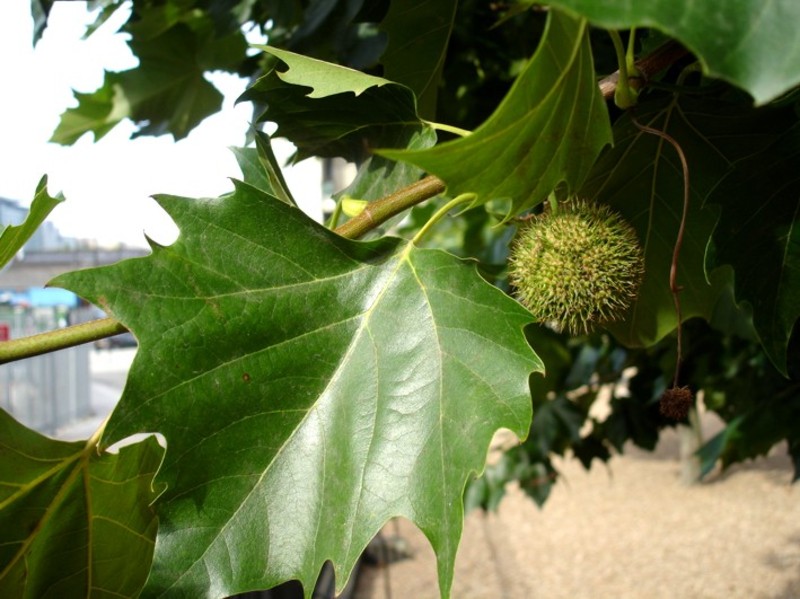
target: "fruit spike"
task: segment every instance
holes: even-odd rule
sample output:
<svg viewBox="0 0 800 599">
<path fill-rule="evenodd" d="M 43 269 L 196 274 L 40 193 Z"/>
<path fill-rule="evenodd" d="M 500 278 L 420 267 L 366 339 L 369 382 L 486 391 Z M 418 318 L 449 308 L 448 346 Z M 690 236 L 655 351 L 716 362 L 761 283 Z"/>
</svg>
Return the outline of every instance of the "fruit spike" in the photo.
<svg viewBox="0 0 800 599">
<path fill-rule="evenodd" d="M 511 251 L 509 277 L 519 301 L 529 309 L 537 319 L 573 334 L 588 333 L 596 326 L 620 319 L 637 294 L 643 274 L 643 259 L 636 233 L 630 225 L 606 206 L 582 201 L 560 203 L 555 211 L 548 209 L 531 219 L 518 234 Z"/>
</svg>

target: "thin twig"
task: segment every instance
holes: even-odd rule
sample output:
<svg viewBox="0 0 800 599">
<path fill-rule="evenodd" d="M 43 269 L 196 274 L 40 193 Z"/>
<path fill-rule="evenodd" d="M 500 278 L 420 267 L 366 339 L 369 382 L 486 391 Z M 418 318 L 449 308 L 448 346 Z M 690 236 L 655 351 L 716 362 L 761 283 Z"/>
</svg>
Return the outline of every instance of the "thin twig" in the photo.
<svg viewBox="0 0 800 599">
<path fill-rule="evenodd" d="M 91 342 L 125 332 L 129 329 L 112 318 L 103 318 L 14 340 L 0 342 L 0 364 L 6 363 L 43 354 Z"/>
<path fill-rule="evenodd" d="M 642 131 L 660 137 L 672 145 L 675 149 L 681 162 L 683 172 L 684 188 L 683 208 L 677 236 L 674 246 L 670 269 L 669 284 L 673 297 L 678 325 L 677 326 L 677 360 L 673 383 L 673 388 L 678 386 L 680 368 L 682 357 L 682 318 L 679 294 L 682 289 L 677 282 L 677 271 L 680 253 L 683 241 L 690 197 L 689 166 L 684 153 L 680 145 L 675 139 L 665 132 L 642 124 L 631 113 L 631 119 L 634 125 Z"/>
</svg>

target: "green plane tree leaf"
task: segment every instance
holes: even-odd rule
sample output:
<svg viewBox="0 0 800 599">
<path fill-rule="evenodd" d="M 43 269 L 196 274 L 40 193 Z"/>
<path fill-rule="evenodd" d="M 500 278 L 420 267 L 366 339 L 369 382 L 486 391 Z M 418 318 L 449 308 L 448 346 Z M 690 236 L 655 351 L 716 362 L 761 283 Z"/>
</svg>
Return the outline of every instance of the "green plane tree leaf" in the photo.
<svg viewBox="0 0 800 599">
<path fill-rule="evenodd" d="M 568 9 L 588 18 L 592 23 L 608 29 L 625 29 L 635 26 L 654 27 L 679 40 L 696 55 L 709 75 L 729 81 L 752 94 L 758 104 L 765 104 L 800 83 L 800 42 L 795 25 L 800 19 L 800 4 L 791 0 L 764 2 L 745 0 L 719 0 L 712 2 L 701 0 L 650 0 L 646 2 L 579 0 L 552 0 L 549 4 Z"/>
<path fill-rule="evenodd" d="M 156 535 L 157 521 L 151 503 L 156 497 L 151 482 L 164 453 L 154 436 L 120 449 L 118 453 L 98 453 L 95 443 L 55 441 L 26 428 L 0 410 L 0 525 L 3 541 L 0 545 L 0 596 L 24 598 L 97 597 L 132 597 L 137 595 L 147 578 Z"/>
<path fill-rule="evenodd" d="M 511 216 L 539 204 L 559 183 L 565 182 L 573 191 L 580 185 L 603 147 L 611 141 L 609 118 L 595 79 L 586 23 L 553 10 L 550 15 L 543 40 L 503 101 L 487 121 L 468 136 L 423 151 L 381 150 L 383 156 L 413 163 L 445 180 L 449 194 L 476 193 L 478 203 L 502 198 L 511 201 Z"/>
<path fill-rule="evenodd" d="M 491 435 L 502 426 L 524 438 L 531 420 L 528 375 L 543 368 L 521 331 L 532 318 L 520 305 L 481 279 L 473 266 L 441 251 L 421 249 L 395 238 L 360 243 L 338 237 L 279 200 L 247 184 L 237 183 L 235 193 L 213 201 L 161 196 L 157 199 L 183 231 L 178 241 L 170 247 L 155 246 L 152 256 L 61 276 L 53 284 L 66 286 L 102 306 L 135 333 L 141 344 L 122 399 L 108 426 L 106 444 L 139 431 L 159 431 L 167 439 L 168 451 L 157 480 L 168 485 L 159 503 L 160 529 L 147 596 L 174 594 L 221 596 L 299 579 L 309 596 L 324 561 L 332 561 L 341 590 L 360 552 L 388 519 L 402 515 L 419 525 L 438 555 L 441 593 L 448 596 L 463 516 L 462 496 L 468 477 L 482 469 Z"/>
</svg>

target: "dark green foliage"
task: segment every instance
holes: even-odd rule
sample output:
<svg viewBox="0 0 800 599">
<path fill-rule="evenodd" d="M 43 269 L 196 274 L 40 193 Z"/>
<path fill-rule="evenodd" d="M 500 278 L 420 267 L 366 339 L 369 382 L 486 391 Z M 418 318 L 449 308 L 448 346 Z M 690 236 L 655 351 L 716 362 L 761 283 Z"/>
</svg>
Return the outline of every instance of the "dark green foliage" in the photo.
<svg viewBox="0 0 800 599">
<path fill-rule="evenodd" d="M 113 415 L 99 449 L 131 433 L 160 431 L 168 449 L 157 479 L 169 484 L 153 507 L 161 520 L 146 594 L 173 593 L 219 597 L 297 578 L 308 594 L 323 562 L 333 562 L 341 589 L 362 547 L 388 518 L 405 514 L 424 530 L 437 553 L 442 596 L 448 594 L 464 504 L 495 507 L 512 479 L 541 504 L 557 479 L 553 455 L 576 456 L 587 468 L 632 444 L 652 450 L 663 428 L 676 425 L 659 412 L 659 399 L 675 377 L 677 318 L 668 274 L 675 267 L 683 317 L 683 361 L 678 386 L 686 386 L 728 425 L 701 450 L 705 472 L 764 454 L 784 439 L 800 474 L 798 176 L 798 65 L 794 29 L 800 5 L 666 0 L 632 3 L 556 0 L 547 12 L 527 0 L 514 3 L 333 0 L 135 0 L 124 30 L 141 65 L 107 77 L 99 91 L 75 93 L 79 105 L 66 111 L 53 139 L 71 144 L 88 131 L 100 138 L 122 119 L 133 119 L 141 135 L 171 134 L 178 139 L 219 108 L 220 96 L 204 75 L 218 69 L 249 77 L 258 122 L 271 121 L 298 146 L 298 156 L 345 156 L 359 163 L 359 177 L 344 193 L 371 203 L 430 172 L 445 179 L 447 196 L 416 207 L 400 225 L 390 220 L 367 242 L 349 241 L 309 221 L 296 209 L 265 136 L 255 135 L 257 147 L 235 150 L 246 181 L 218 199 L 159 198 L 183 231 L 178 242 L 143 259 L 63 276 L 54 282 L 74 288 L 132 328 L 142 343 L 121 403 Z M 610 207 L 634 227 L 644 250 L 645 274 L 641 292 L 619 322 L 589 336 L 570 337 L 530 323 L 532 316 L 506 295 L 509 244 L 521 225 L 551 193 L 559 200 L 576 193 L 585 201 Z M 0 572 L 0 588 L 20 596 L 22 558 L 28 560 L 31 595 L 85 566 L 86 488 L 73 483 L 109 466 L 106 507 L 129 506 L 138 521 L 114 537 L 117 546 L 138 530 L 137 543 L 154 536 L 151 479 L 160 453 L 150 441 L 115 457 L 39 440 L 9 421 L 2 454 L 6 499 L 28 484 L 36 509 L 54 519 L 45 536 L 26 547 L 18 525 L 35 526 L 19 500 L 0 502 L 6 551 Z M 604 27 L 634 26 L 638 57 L 673 37 L 691 51 L 644 81 L 634 116 L 606 103 L 596 84 L 618 64 Z M 674 147 L 636 127 L 633 117 L 674 137 L 689 161 L 689 208 L 679 260 L 672 257 L 683 211 L 683 174 Z M 135 594 L 149 567 L 149 552 L 138 561 L 121 552 L 110 575 L 120 594 Z M 465 489 L 465 482 L 479 474 L 491 436 L 498 426 L 508 426 L 523 439 Z M 417 236 L 445 202 L 462 193 L 476 201 Z M 243 31 L 252 27 L 269 37 L 270 48 L 247 51 Z M 462 139 L 433 131 L 439 122 L 475 130 Z M 37 0 L 31 4 L 40 36 L 51 2 Z M 71 558 L 55 566 L 48 549 L 58 536 Z M 122 0 L 101 0 L 94 28 L 118 8 Z M 87 578 L 77 577 L 61 596 L 87 596 Z M 50 477 L 28 457 L 48 454 L 57 466 Z M 13 253 L 17 245 L 3 236 L 0 250 Z M 405 239 L 381 235 L 393 226 Z"/>
<path fill-rule="evenodd" d="M 0 546 L 0 596 L 11 597 L 136 596 L 141 589 L 149 572 L 157 526 L 155 512 L 151 504 L 157 494 L 153 492 L 152 479 L 164 453 L 153 436 L 115 453 L 99 452 L 93 443 L 55 441 L 24 427 L 0 410 L 0 528 L 3 542 Z"/>
</svg>

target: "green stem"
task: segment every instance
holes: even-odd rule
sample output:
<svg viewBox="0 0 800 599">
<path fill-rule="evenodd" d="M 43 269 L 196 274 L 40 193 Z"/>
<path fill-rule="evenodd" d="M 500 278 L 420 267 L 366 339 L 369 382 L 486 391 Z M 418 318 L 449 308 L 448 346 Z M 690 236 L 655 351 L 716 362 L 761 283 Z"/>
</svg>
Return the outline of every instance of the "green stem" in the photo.
<svg viewBox="0 0 800 599">
<path fill-rule="evenodd" d="M 630 75 L 628 65 L 628 58 L 621 37 L 617 31 L 609 30 L 609 34 L 612 40 L 614 47 L 619 67 L 619 76 L 614 96 L 616 105 L 622 109 L 627 109 L 636 105 L 636 92 L 631 88 L 629 79 Z"/>
<path fill-rule="evenodd" d="M 447 203 L 434 214 L 417 233 L 412 240 L 412 244 L 416 245 L 438 221 L 442 219 L 451 209 L 461 204 L 468 202 L 472 202 L 477 195 L 473 193 L 464 193 L 451 200 Z"/>
<path fill-rule="evenodd" d="M 430 121 L 424 121 L 426 124 L 435 130 L 439 130 L 451 133 L 459 136 L 460 137 L 465 137 L 471 135 L 472 132 L 468 130 L 454 126 Z"/>
<path fill-rule="evenodd" d="M 630 75 L 636 72 L 635 62 L 635 42 L 636 28 L 634 27 L 630 29 L 627 48 L 626 55 L 626 66 Z"/>
<path fill-rule="evenodd" d="M 47 353 L 90 342 L 128 331 L 126 327 L 112 318 L 104 318 L 23 338 L 8 341 L 0 343 L 0 364 Z"/>
<path fill-rule="evenodd" d="M 687 54 L 688 50 L 673 40 L 661 46 L 651 53 L 634 62 L 633 69 L 627 68 L 629 78 L 633 73 L 640 88 L 654 76 L 675 63 Z M 600 92 L 605 99 L 609 99 L 615 95 L 621 73 L 617 71 L 599 81 Z"/>
<path fill-rule="evenodd" d="M 627 80 L 627 61 L 626 54 L 621 37 L 617 31 L 613 30 L 609 30 L 608 32 L 611 38 L 614 47 L 620 74 L 620 80 Z"/>
<path fill-rule="evenodd" d="M 342 212 L 342 197 L 336 203 L 336 205 L 327 225 L 328 228 L 333 230 L 337 228 L 339 220 L 341 216 Z"/>
<path fill-rule="evenodd" d="M 336 228 L 335 232 L 341 236 L 353 239 L 357 239 L 394 216 L 423 201 L 440 194 L 445 190 L 445 183 L 436 177 L 428 176 L 415 183 L 379 200 L 372 202 L 357 216 Z"/>
<path fill-rule="evenodd" d="M 549 206 L 552 213 L 554 215 L 558 214 L 558 201 L 554 192 L 551 192 L 548 197 Z"/>
<path fill-rule="evenodd" d="M 123 324 L 112 318 L 104 318 L 23 338 L 0 342 L 0 364 L 11 362 L 91 342 L 128 331 Z M 393 216 L 423 201 L 442 193 L 445 189 L 444 182 L 433 176 L 429 176 L 386 197 L 371 203 L 361 214 L 333 230 L 338 234 L 349 239 L 356 239 L 378 226 Z M 335 211 L 331 219 L 333 227 L 338 217 Z"/>
</svg>

